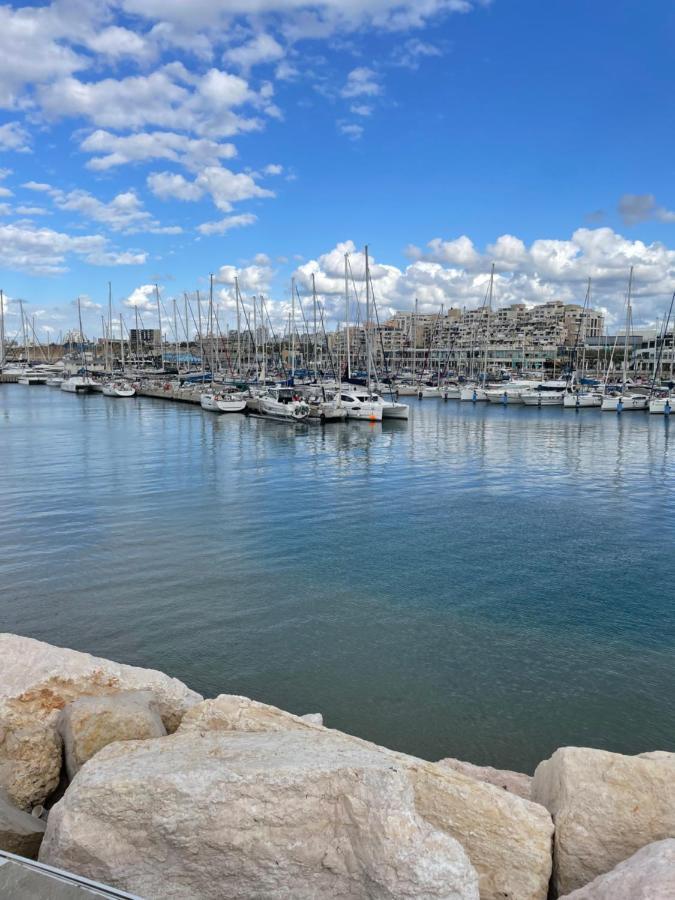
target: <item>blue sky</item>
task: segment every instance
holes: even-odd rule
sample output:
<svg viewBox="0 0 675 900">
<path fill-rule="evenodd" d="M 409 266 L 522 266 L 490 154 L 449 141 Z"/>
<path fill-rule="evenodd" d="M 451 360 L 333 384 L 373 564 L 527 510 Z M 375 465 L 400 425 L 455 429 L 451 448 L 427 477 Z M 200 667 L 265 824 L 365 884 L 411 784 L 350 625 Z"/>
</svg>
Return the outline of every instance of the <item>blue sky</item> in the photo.
<svg viewBox="0 0 675 900">
<path fill-rule="evenodd" d="M 116 309 L 140 307 L 151 317 L 150 285 L 158 281 L 165 302 L 207 284 L 209 271 L 216 273 L 217 297 L 225 318 L 232 314 L 232 279 L 238 274 L 246 296 L 264 292 L 281 321 L 287 312 L 291 274 L 306 292 L 312 272 L 331 321 L 340 318 L 343 254 L 350 250 L 357 275 L 364 263 L 359 248 L 370 244 L 376 293 L 383 308 L 410 308 L 417 297 L 424 310 L 480 304 L 492 260 L 497 266 L 496 302 L 583 300 L 587 278 L 592 276 L 594 301 L 619 322 L 629 265 L 636 270 L 636 319 L 651 322 L 663 313 L 675 284 L 674 76 L 675 10 L 671 2 L 480 0 L 191 0 L 60 0 L 0 8 L 0 284 L 9 298 L 8 317 L 22 296 L 41 329 L 63 330 L 72 324 L 74 297 L 84 295 L 90 330 L 98 320 L 111 280 Z"/>
</svg>

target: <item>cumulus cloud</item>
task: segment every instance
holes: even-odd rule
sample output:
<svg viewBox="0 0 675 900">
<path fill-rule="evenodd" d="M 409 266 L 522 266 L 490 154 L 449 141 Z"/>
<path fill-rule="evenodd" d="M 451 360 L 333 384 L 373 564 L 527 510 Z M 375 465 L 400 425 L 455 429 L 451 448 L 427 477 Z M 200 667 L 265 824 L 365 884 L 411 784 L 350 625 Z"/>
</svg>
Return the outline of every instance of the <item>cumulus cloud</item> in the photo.
<svg viewBox="0 0 675 900">
<path fill-rule="evenodd" d="M 339 132 L 354 141 L 358 140 L 363 136 L 364 130 L 363 126 L 355 123 L 340 121 L 337 124 Z"/>
<path fill-rule="evenodd" d="M 495 263 L 496 272 L 494 296 L 496 305 L 502 306 L 518 302 L 533 304 L 554 300 L 583 303 L 588 277 L 592 279 L 593 304 L 607 311 L 609 324 L 621 323 L 629 268 L 634 265 L 634 314 L 636 322 L 653 322 L 667 306 L 675 281 L 675 251 L 657 242 L 631 241 L 609 228 L 581 229 L 575 231 L 569 240 L 538 239 L 528 245 L 513 235 L 502 235 L 481 252 L 466 235 L 452 240 L 434 239 L 424 248 L 409 248 L 412 262 L 404 268 L 379 264 L 371 256 L 371 278 L 382 316 L 395 309 L 411 309 L 416 298 L 423 312 L 437 312 L 440 306 L 477 307 L 483 302 L 491 264 Z M 349 240 L 298 267 L 295 277 L 309 291 L 313 273 L 319 292 L 334 320 L 341 319 L 344 287 L 344 254 L 349 253 L 357 289 L 363 297 L 364 257 Z"/>
<path fill-rule="evenodd" d="M 155 284 L 144 284 L 134 289 L 123 302 L 126 307 L 134 309 L 146 310 L 154 312 L 156 309 L 156 293 L 157 289 Z"/>
<path fill-rule="evenodd" d="M 147 183 L 151 191 L 157 196 L 164 200 L 173 198 L 185 201 L 195 201 L 201 199 L 206 194 L 210 195 L 215 205 L 223 212 L 231 212 L 234 203 L 253 198 L 274 197 L 273 192 L 258 185 L 253 175 L 246 173 L 235 173 L 223 166 L 206 166 L 193 181 L 189 181 L 179 174 L 166 172 L 154 173 L 148 176 Z"/>
<path fill-rule="evenodd" d="M 340 93 L 342 97 L 349 98 L 364 96 L 377 96 L 382 92 L 382 88 L 379 82 L 377 73 L 373 70 L 367 67 L 357 67 L 348 73 L 347 80 Z"/>
<path fill-rule="evenodd" d="M 146 210 L 136 192 L 132 190 L 121 192 L 107 203 L 100 200 L 87 191 L 80 189 L 65 192 L 48 184 L 31 182 L 22 185 L 26 188 L 48 194 L 54 204 L 59 210 L 76 212 L 87 219 L 102 223 L 112 230 L 129 234 L 140 232 L 159 234 L 177 234 L 183 230 L 178 226 L 163 226 Z"/>
<path fill-rule="evenodd" d="M 169 160 L 192 170 L 197 170 L 204 165 L 217 165 L 221 159 L 230 159 L 236 156 L 237 151 L 233 143 L 223 143 L 204 138 L 196 139 L 174 132 L 142 132 L 124 136 L 117 135 L 105 130 L 98 129 L 85 138 L 80 145 L 81 150 L 95 155 L 87 163 L 88 168 L 99 171 L 107 170 L 125 164 L 146 162 L 159 159 Z"/>
<path fill-rule="evenodd" d="M 257 65 L 280 61 L 285 55 L 285 50 L 274 37 L 266 33 L 259 33 L 243 44 L 227 49 L 223 56 L 224 61 L 246 72 Z"/>
<path fill-rule="evenodd" d="M 440 48 L 433 44 L 423 41 L 418 38 L 412 38 L 396 49 L 393 55 L 393 61 L 394 65 L 415 70 L 419 68 L 420 63 L 423 58 L 436 57 L 441 56 L 443 52 Z"/>
<path fill-rule="evenodd" d="M 109 247 L 108 241 L 101 235 L 74 236 L 48 228 L 39 228 L 23 223 L 0 225 L 0 267 L 42 275 L 56 275 L 68 271 L 67 258 L 73 256 L 93 265 L 131 265 L 145 263 L 147 256 L 144 252 L 117 251 Z"/>
<path fill-rule="evenodd" d="M 17 121 L 11 121 L 0 126 L 0 151 L 10 151 L 22 153 L 26 153 L 31 152 L 30 140 L 30 136 L 27 130 Z"/>
</svg>

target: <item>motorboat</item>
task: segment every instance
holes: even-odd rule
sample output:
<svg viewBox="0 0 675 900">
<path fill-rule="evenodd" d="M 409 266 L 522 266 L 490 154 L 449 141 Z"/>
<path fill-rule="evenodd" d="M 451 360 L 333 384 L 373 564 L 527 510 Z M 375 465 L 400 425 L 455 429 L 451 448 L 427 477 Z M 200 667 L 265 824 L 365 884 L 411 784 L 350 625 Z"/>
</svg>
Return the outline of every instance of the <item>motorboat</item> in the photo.
<svg viewBox="0 0 675 900">
<path fill-rule="evenodd" d="M 128 382 L 123 380 L 118 380 L 109 382 L 103 384 L 102 389 L 103 396 L 107 396 L 121 398 L 126 398 L 135 396 L 136 392 L 135 387 Z"/>
<path fill-rule="evenodd" d="M 371 422 L 382 421 L 384 411 L 382 403 L 367 392 L 354 391 L 343 388 L 340 393 L 340 401 L 347 411 L 347 418 L 354 419 L 366 420 Z"/>
<path fill-rule="evenodd" d="M 60 389 L 63 391 L 73 393 L 87 393 L 91 391 L 92 387 L 92 379 L 85 375 L 71 375 L 60 384 Z"/>
<path fill-rule="evenodd" d="M 303 398 L 309 406 L 310 410 L 310 418 L 318 419 L 323 422 L 334 421 L 341 421 L 347 418 L 347 408 L 342 404 L 339 393 L 328 393 L 320 386 L 312 386 L 305 389 L 303 393 Z"/>
<path fill-rule="evenodd" d="M 409 408 L 407 404 L 397 402 L 392 399 L 388 400 L 384 399 L 381 395 L 372 392 L 370 396 L 372 401 L 381 403 L 383 413 L 383 418 L 389 418 L 407 420 L 409 417 Z"/>
<path fill-rule="evenodd" d="M 539 383 L 533 390 L 521 392 L 521 401 L 524 405 L 541 407 L 544 406 L 562 406 L 568 386 L 568 382 L 563 380 L 556 381 L 552 380 Z"/>
<path fill-rule="evenodd" d="M 502 405 L 514 404 L 518 404 L 522 403 L 522 394 L 527 391 L 531 391 L 536 388 L 536 383 L 532 381 L 518 380 L 506 382 L 498 387 L 493 387 L 485 391 L 487 399 L 490 403 Z"/>
<path fill-rule="evenodd" d="M 252 398 L 254 402 L 252 408 L 262 416 L 280 420 L 298 422 L 308 420 L 310 413 L 310 406 L 290 387 L 269 387 Z M 250 404 L 249 399 L 246 406 Z"/>
<path fill-rule="evenodd" d="M 226 413 L 243 412 L 247 406 L 247 399 L 242 393 L 235 391 L 209 391 L 200 394 L 200 404 L 203 409 L 220 413 Z"/>
</svg>

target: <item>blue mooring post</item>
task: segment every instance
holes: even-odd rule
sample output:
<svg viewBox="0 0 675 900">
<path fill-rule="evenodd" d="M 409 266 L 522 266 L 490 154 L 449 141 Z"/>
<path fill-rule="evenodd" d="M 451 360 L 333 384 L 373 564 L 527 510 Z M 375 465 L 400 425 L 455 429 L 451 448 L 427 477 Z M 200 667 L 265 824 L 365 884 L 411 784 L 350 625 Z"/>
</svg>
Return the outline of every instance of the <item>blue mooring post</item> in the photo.
<svg viewBox="0 0 675 900">
<path fill-rule="evenodd" d="M 671 408 L 669 400 L 666 400 L 666 402 L 664 408 L 664 414 L 665 416 L 669 416 L 671 412 Z"/>
<path fill-rule="evenodd" d="M 504 391 L 502 398 L 502 402 L 505 406 L 508 402 L 508 398 L 507 391 Z"/>
<path fill-rule="evenodd" d="M 623 409 L 623 403 L 621 397 L 618 401 L 616 409 L 617 409 L 617 414 L 621 413 Z"/>
<path fill-rule="evenodd" d="M 474 387 L 472 398 L 472 402 L 477 402 L 477 393 Z"/>
</svg>

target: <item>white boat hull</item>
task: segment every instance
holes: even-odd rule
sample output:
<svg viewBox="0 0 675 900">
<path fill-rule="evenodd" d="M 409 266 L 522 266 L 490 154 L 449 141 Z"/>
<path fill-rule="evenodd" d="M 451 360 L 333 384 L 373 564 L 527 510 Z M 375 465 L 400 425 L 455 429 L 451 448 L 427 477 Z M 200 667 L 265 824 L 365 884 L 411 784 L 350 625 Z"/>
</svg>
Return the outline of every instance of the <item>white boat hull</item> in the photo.
<svg viewBox="0 0 675 900">
<path fill-rule="evenodd" d="M 496 390 L 486 391 L 488 402 L 498 405 L 522 404 L 521 393 L 522 395 L 522 390 L 512 390 L 506 389 L 502 391 Z"/>
<path fill-rule="evenodd" d="M 286 419 L 290 421 L 303 421 L 309 417 L 310 410 L 308 405 L 304 402 L 298 401 L 287 403 L 280 402 L 269 398 L 261 397 L 259 407 L 262 415 L 272 417 L 276 419 Z"/>
<path fill-rule="evenodd" d="M 482 388 L 478 386 L 463 387 L 460 392 L 460 400 L 468 402 L 479 402 L 488 400 L 487 392 Z"/>
<path fill-rule="evenodd" d="M 649 414 L 666 415 L 670 415 L 675 409 L 675 397 L 667 397 L 663 398 L 658 398 L 652 399 L 649 403 Z"/>
<path fill-rule="evenodd" d="M 378 404 L 364 403 L 366 404 L 357 405 L 347 408 L 347 416 L 349 419 L 364 420 L 372 422 L 382 421 L 383 415 L 383 408 Z"/>
<path fill-rule="evenodd" d="M 407 420 L 409 417 L 409 407 L 405 404 L 391 402 L 391 403 L 385 401 L 382 405 L 382 418 L 392 419 Z"/>
<path fill-rule="evenodd" d="M 614 397 L 610 396 L 603 398 L 601 409 L 605 411 L 621 412 L 628 411 L 643 411 L 648 409 L 649 402 L 647 396 L 637 395 L 623 395 Z"/>
<path fill-rule="evenodd" d="M 125 398 L 134 397 L 136 393 L 135 388 L 128 385 L 104 384 L 102 388 L 102 392 L 104 396 L 120 398 Z"/>
<path fill-rule="evenodd" d="M 521 394 L 521 400 L 524 405 L 541 407 L 546 406 L 562 406 L 564 401 L 564 393 L 550 392 L 552 393 L 540 392 L 529 392 Z"/>
<path fill-rule="evenodd" d="M 221 413 L 235 413 L 244 411 L 247 406 L 247 402 L 246 398 L 237 396 L 228 397 L 211 394 L 202 394 L 200 397 L 200 405 L 206 410 Z"/>
<path fill-rule="evenodd" d="M 74 376 L 65 380 L 60 385 L 60 389 L 65 392 L 74 393 L 87 393 L 91 391 L 91 381 L 87 378 Z"/>
<path fill-rule="evenodd" d="M 594 393 L 573 393 L 564 395 L 563 407 L 569 409 L 594 408 L 601 408 L 604 397 L 600 394 Z"/>
</svg>

